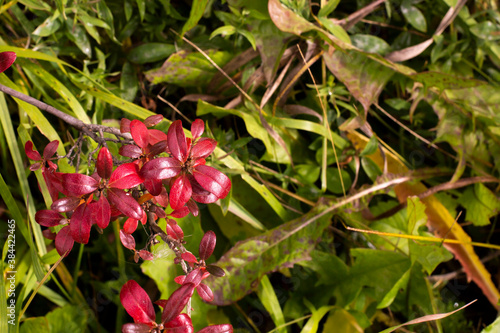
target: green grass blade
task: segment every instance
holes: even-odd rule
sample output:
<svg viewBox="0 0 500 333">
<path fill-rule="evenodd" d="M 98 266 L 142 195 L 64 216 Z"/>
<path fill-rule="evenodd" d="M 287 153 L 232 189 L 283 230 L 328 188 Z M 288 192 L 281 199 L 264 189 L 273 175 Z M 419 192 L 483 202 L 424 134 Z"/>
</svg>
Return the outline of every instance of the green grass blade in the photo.
<svg viewBox="0 0 500 333">
<path fill-rule="evenodd" d="M 271 316 L 276 327 L 280 326 L 285 325 L 285 321 L 283 313 L 275 292 L 267 275 L 265 275 L 261 280 L 257 291 L 257 295 L 263 305 L 267 311 Z M 287 331 L 285 327 L 277 330 L 277 332 L 282 333 L 286 333 Z"/>
</svg>

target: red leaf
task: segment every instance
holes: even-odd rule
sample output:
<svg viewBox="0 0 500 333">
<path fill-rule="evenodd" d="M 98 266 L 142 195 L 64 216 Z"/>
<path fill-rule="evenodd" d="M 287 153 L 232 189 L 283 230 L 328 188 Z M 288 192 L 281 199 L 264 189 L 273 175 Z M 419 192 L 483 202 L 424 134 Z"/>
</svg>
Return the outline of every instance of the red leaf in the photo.
<svg viewBox="0 0 500 333">
<path fill-rule="evenodd" d="M 161 188 L 161 193 L 153 198 L 153 202 L 163 207 L 167 207 L 168 205 L 168 193 L 165 187 L 163 185 Z"/>
<path fill-rule="evenodd" d="M 156 125 L 159 123 L 163 120 L 163 116 L 161 114 L 158 114 L 147 117 L 144 121 L 144 123 L 147 127 L 151 127 Z"/>
<path fill-rule="evenodd" d="M 196 167 L 195 166 L 193 175 L 202 188 L 210 192 L 216 196 L 220 199 L 225 198 L 229 192 L 231 187 L 231 182 L 229 178 L 225 175 L 219 171 L 211 167 L 203 165 L 200 165 Z"/>
<path fill-rule="evenodd" d="M 53 201 L 57 201 L 59 192 L 63 193 L 64 189 L 63 190 L 62 179 L 62 173 L 55 172 L 51 169 L 42 168 L 42 174 L 46 183 L 48 189 L 50 194 Z"/>
<path fill-rule="evenodd" d="M 182 126 L 181 120 L 177 120 L 172 123 L 168 130 L 167 136 L 168 140 L 168 146 L 171 153 L 174 158 L 182 162 L 185 162 L 188 156 L 187 142 Z"/>
<path fill-rule="evenodd" d="M 94 191 L 98 188 L 99 183 L 93 178 L 89 176 L 81 174 L 75 173 L 71 173 L 69 174 L 65 173 L 61 173 L 63 193 L 68 196 L 73 196 L 78 197 L 83 195 L 88 194 Z"/>
<path fill-rule="evenodd" d="M 145 250 L 140 250 L 139 253 L 140 257 L 144 260 L 152 260 L 154 259 L 154 255 L 150 252 Z"/>
<path fill-rule="evenodd" d="M 166 303 L 162 315 L 162 323 L 167 323 L 180 314 L 184 308 L 191 297 L 194 291 L 195 285 L 191 283 L 183 285 L 175 291 L 172 294 Z"/>
<path fill-rule="evenodd" d="M 209 138 L 202 138 L 192 147 L 191 152 L 191 157 L 194 159 L 206 158 L 208 156 L 213 152 L 217 145 L 217 141 L 214 140 Z"/>
<path fill-rule="evenodd" d="M 206 190 L 198 183 L 194 177 L 190 175 L 189 177 L 192 188 L 192 199 L 197 202 L 205 204 L 213 203 L 217 201 L 218 200 L 217 196 Z"/>
<path fill-rule="evenodd" d="M 144 165 L 140 171 L 140 175 L 145 179 L 166 179 L 171 178 L 176 176 L 180 173 L 182 164 L 177 160 L 173 158 L 167 157 L 162 157 L 151 160 Z"/>
<path fill-rule="evenodd" d="M 155 156 L 162 153 L 167 151 L 167 141 L 164 140 L 162 141 L 157 142 L 148 148 L 150 157 Z"/>
<path fill-rule="evenodd" d="M 71 235 L 72 235 L 74 241 L 83 244 L 87 244 L 89 239 L 92 224 L 91 219 L 91 211 L 86 204 L 82 204 L 77 207 L 71 217 L 70 224 Z"/>
<path fill-rule="evenodd" d="M 42 158 L 39 152 L 34 150 L 33 149 L 33 142 L 31 141 L 27 141 L 25 144 L 25 153 L 28 158 L 34 161 L 41 161 L 42 159 Z"/>
<path fill-rule="evenodd" d="M 99 152 L 96 163 L 96 167 L 98 175 L 102 178 L 107 179 L 111 177 L 113 167 L 113 163 L 112 156 L 108 149 L 106 147 L 102 147 Z"/>
<path fill-rule="evenodd" d="M 133 218 L 128 218 L 124 224 L 123 229 L 126 233 L 131 234 L 136 231 L 138 224 L 138 220 Z"/>
<path fill-rule="evenodd" d="M 122 326 L 122 333 L 149 333 L 151 330 L 151 326 L 143 323 L 127 323 Z"/>
<path fill-rule="evenodd" d="M 142 154 L 142 150 L 140 147 L 130 144 L 132 145 L 128 145 L 122 146 L 119 148 L 119 154 L 122 156 L 132 158 L 139 158 Z"/>
<path fill-rule="evenodd" d="M 188 215 L 189 213 L 190 212 L 188 207 L 184 206 L 180 208 L 173 211 L 173 212 L 169 215 L 175 218 L 182 218 Z"/>
<path fill-rule="evenodd" d="M 199 119 L 196 119 L 191 125 L 191 133 L 193 137 L 193 140 L 199 137 L 203 134 L 205 125 L 204 124 L 203 120 Z"/>
<path fill-rule="evenodd" d="M 193 216 L 197 217 L 199 213 L 199 209 L 195 201 L 191 199 L 187 202 L 187 206 L 189 210 Z M 208 191 L 207 193 L 209 193 Z M 194 193 L 194 190 L 193 191 Z"/>
<path fill-rule="evenodd" d="M 13 64 L 16 59 L 16 54 L 15 52 L 7 51 L 5 52 L 1 52 L 0 55 L 0 73 L 4 72 L 7 69 Z"/>
<path fill-rule="evenodd" d="M 97 224 L 102 229 L 106 228 L 109 224 L 111 217 L 111 212 L 110 205 L 108 201 L 105 196 L 101 194 L 101 196 L 98 201 L 94 202 L 90 204 L 90 208 L 92 211 L 92 215 L 93 219 Z"/>
<path fill-rule="evenodd" d="M 202 279 L 203 275 L 203 273 L 201 269 L 197 268 L 198 269 L 193 269 L 186 277 L 182 283 L 183 284 L 192 283 L 197 287 L 200 283 Z"/>
<path fill-rule="evenodd" d="M 124 231 L 125 230 L 120 230 L 119 236 L 120 234 L 120 240 L 123 246 L 131 250 L 134 250 L 136 245 L 134 237 L 130 234 Z"/>
<path fill-rule="evenodd" d="M 129 315 L 133 318 L 136 323 L 141 323 L 146 324 L 152 326 L 155 324 L 155 312 L 151 301 L 148 295 L 144 290 L 135 280 L 130 280 L 124 284 L 120 292 L 120 299 L 122 304 Z"/>
<path fill-rule="evenodd" d="M 208 285 L 201 283 L 197 286 L 197 288 L 196 289 L 199 296 L 206 302 L 212 302 L 214 299 L 214 295 L 212 291 Z"/>
<path fill-rule="evenodd" d="M 51 206 L 51 209 L 57 212 L 67 212 L 72 211 L 80 205 L 81 199 L 76 197 L 64 197 L 53 202 Z"/>
<path fill-rule="evenodd" d="M 129 133 L 130 131 L 130 125 L 131 121 L 129 119 L 123 118 L 122 118 L 120 122 L 120 132 L 123 133 Z"/>
<path fill-rule="evenodd" d="M 55 238 L 55 246 L 58 253 L 62 256 L 68 251 L 72 251 L 71 250 L 74 244 L 74 241 L 71 234 L 70 227 L 71 226 L 66 226 L 60 230 L 57 234 Z"/>
<path fill-rule="evenodd" d="M 124 191 L 123 190 L 111 188 L 107 192 L 107 197 L 111 204 L 122 213 L 126 216 L 139 220 L 143 217 L 143 211 L 141 207 L 135 199 Z"/>
<path fill-rule="evenodd" d="M 199 255 L 201 260 L 205 260 L 211 256 L 215 248 L 216 244 L 216 236 L 214 232 L 210 230 L 204 234 L 204 235 L 200 243 L 199 248 Z"/>
<path fill-rule="evenodd" d="M 148 130 L 149 136 L 149 144 L 152 145 L 158 144 L 160 142 L 165 141 L 165 145 L 164 149 L 166 149 L 167 143 L 167 138 L 168 140 L 167 134 L 166 134 L 162 131 L 155 129 L 150 129 Z"/>
<path fill-rule="evenodd" d="M 56 211 L 52 210 L 41 210 L 36 212 L 35 217 L 35 221 L 42 226 L 51 227 L 59 225 L 61 220 L 65 218 L 64 217 Z"/>
<path fill-rule="evenodd" d="M 159 196 L 164 188 L 162 181 L 157 179 L 145 179 L 144 181 L 144 185 L 145 187 L 151 195 L 156 196 L 154 197 Z M 168 195 L 167 197 L 167 203 L 168 201 Z"/>
<path fill-rule="evenodd" d="M 183 259 L 188 262 L 192 263 L 196 263 L 198 262 L 197 258 L 191 253 L 189 252 L 185 252 L 181 254 L 182 259 Z"/>
<path fill-rule="evenodd" d="M 52 232 L 50 229 L 46 229 L 42 231 L 42 233 L 45 239 L 46 238 L 50 240 L 55 240 L 56 236 L 56 233 Z"/>
<path fill-rule="evenodd" d="M 219 266 L 213 265 L 209 264 L 211 265 L 207 265 L 206 268 L 209 273 L 217 277 L 221 277 L 225 276 L 225 271 L 221 268 Z"/>
<path fill-rule="evenodd" d="M 50 158 L 56 153 L 59 143 L 58 139 L 53 141 L 51 141 L 44 149 L 43 155 L 46 160 Z"/>
<path fill-rule="evenodd" d="M 174 318 L 170 321 L 164 324 L 165 330 L 165 332 L 172 333 L 193 333 L 194 330 L 191 319 L 187 314 L 181 314 Z"/>
<path fill-rule="evenodd" d="M 186 280 L 186 276 L 185 275 L 181 275 L 179 276 L 178 276 L 174 278 L 174 282 L 175 282 L 179 284 L 184 284 L 182 283 Z"/>
<path fill-rule="evenodd" d="M 176 179 L 173 184 L 170 190 L 170 204 L 171 208 L 175 210 L 183 207 L 191 197 L 192 191 L 191 185 L 188 178 L 184 175 L 182 175 Z"/>
<path fill-rule="evenodd" d="M 127 163 L 121 165 L 114 171 L 109 179 L 108 186 L 112 188 L 125 189 L 129 189 L 141 184 L 145 181 L 139 174 L 139 168 L 137 164 L 133 163 Z"/>
<path fill-rule="evenodd" d="M 233 331 L 233 327 L 229 324 L 222 324 L 220 325 L 215 325 L 206 327 L 196 333 L 232 333 Z"/>
<path fill-rule="evenodd" d="M 183 230 L 177 224 L 175 221 L 170 219 L 167 224 L 166 227 L 167 234 L 175 239 L 180 240 L 182 240 L 184 236 Z"/>
<path fill-rule="evenodd" d="M 145 124 L 142 122 L 138 120 L 132 120 L 130 124 L 130 132 L 134 141 L 139 147 L 143 148 L 143 149 L 147 147 L 149 143 L 149 135 L 148 130 Z"/>
</svg>

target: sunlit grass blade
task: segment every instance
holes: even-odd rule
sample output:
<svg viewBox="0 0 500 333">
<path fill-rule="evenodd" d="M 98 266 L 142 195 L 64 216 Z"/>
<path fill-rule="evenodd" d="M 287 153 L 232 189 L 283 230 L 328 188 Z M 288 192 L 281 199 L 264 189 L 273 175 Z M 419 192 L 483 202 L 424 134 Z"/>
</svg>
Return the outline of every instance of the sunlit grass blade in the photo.
<svg viewBox="0 0 500 333">
<path fill-rule="evenodd" d="M 269 278 L 265 275 L 261 280 L 257 291 L 257 295 L 264 306 L 271 316 L 276 326 L 279 327 L 285 324 L 285 321 L 282 310 Z M 279 333 L 285 333 L 287 332 L 286 328 L 277 329 Z"/>
</svg>

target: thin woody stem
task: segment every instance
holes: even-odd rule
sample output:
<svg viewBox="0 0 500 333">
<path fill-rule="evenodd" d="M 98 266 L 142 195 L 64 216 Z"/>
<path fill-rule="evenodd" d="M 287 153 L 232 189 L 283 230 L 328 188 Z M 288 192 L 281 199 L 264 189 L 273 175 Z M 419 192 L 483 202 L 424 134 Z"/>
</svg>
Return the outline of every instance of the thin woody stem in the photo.
<svg viewBox="0 0 500 333">
<path fill-rule="evenodd" d="M 34 98 L 19 92 L 4 85 L 0 84 L 0 91 L 10 95 L 16 98 L 35 106 L 41 110 L 45 111 L 59 118 L 68 124 L 82 132 L 96 141 L 100 143 L 105 141 L 105 138 L 100 138 L 94 133 L 105 132 L 109 133 L 127 140 L 131 140 L 131 135 L 128 133 L 121 133 L 119 129 L 97 124 L 87 124 L 80 120 L 57 109 L 45 103 Z"/>
</svg>

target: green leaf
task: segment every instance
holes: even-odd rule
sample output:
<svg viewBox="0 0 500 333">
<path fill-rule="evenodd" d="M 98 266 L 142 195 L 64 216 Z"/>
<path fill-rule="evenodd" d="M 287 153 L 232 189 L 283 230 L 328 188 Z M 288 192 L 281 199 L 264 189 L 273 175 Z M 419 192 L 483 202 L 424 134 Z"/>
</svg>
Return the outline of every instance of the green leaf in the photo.
<svg viewBox="0 0 500 333">
<path fill-rule="evenodd" d="M 487 82 L 479 80 L 463 77 L 459 77 L 455 75 L 445 73 L 437 72 L 423 72 L 415 74 L 409 75 L 409 77 L 417 82 L 421 82 L 424 86 L 429 87 L 436 87 L 440 90 L 449 89 L 460 89 L 478 87 L 487 84 Z"/>
<path fill-rule="evenodd" d="M 51 329 L 50 332 L 54 333 L 73 332 L 71 333 L 87 332 L 87 327 L 88 315 L 87 311 L 82 311 L 81 307 L 74 305 L 66 305 L 50 312 L 46 317 L 49 323 Z"/>
<path fill-rule="evenodd" d="M 46 37 L 51 35 L 57 31 L 60 27 L 61 23 L 59 19 L 60 14 L 57 10 L 53 15 L 49 17 L 40 25 L 33 32 L 33 34 L 42 37 Z"/>
<path fill-rule="evenodd" d="M 394 285 L 398 282 L 409 269 L 411 265 L 410 259 L 405 255 L 398 252 L 357 248 L 351 250 L 351 255 L 356 259 L 347 276 L 342 282 L 337 285 L 336 292 L 338 296 L 339 305 L 345 305 L 351 302 L 362 287 L 373 287 L 375 299 L 382 299 L 392 290 Z"/>
<path fill-rule="evenodd" d="M 121 97 L 125 100 L 130 101 L 128 102 L 133 102 L 137 93 L 139 86 L 137 75 L 134 68 L 130 62 L 125 62 L 122 68 L 120 80 Z"/>
<path fill-rule="evenodd" d="M 427 26 L 426 22 L 425 17 L 420 10 L 411 4 L 411 0 L 404 0 L 401 5 L 401 11 L 406 20 L 416 29 L 422 32 L 427 32 Z"/>
<path fill-rule="evenodd" d="M 197 87 L 208 84 L 212 77 L 217 71 L 207 59 L 202 55 L 198 53 L 193 53 L 182 50 L 171 55 L 166 61 L 161 68 L 158 68 L 145 72 L 146 78 L 154 84 L 165 82 L 178 85 L 182 87 Z M 229 52 L 212 50 L 206 50 L 207 53 L 211 59 L 221 67 L 229 61 L 232 56 Z"/>
<path fill-rule="evenodd" d="M 320 21 L 326 29 L 336 37 L 344 42 L 348 44 L 351 44 L 351 39 L 347 33 L 340 25 L 336 24 L 330 20 L 328 18 L 319 16 Z M 336 2 L 334 1 L 330 1 L 329 4 L 333 2 Z"/>
<path fill-rule="evenodd" d="M 229 36 L 235 33 L 236 33 L 236 28 L 233 26 L 229 25 L 225 25 L 214 30 L 210 35 L 209 39 L 211 39 L 219 35 L 225 36 Z"/>
<path fill-rule="evenodd" d="M 363 170 L 367 175 L 373 182 L 381 175 L 382 175 L 382 172 L 378 165 L 371 159 L 367 157 L 362 157 L 361 160 L 361 165 L 363 169 Z"/>
<path fill-rule="evenodd" d="M 491 21 L 483 21 L 485 22 L 477 23 L 470 27 L 470 31 L 476 36 L 482 39 L 489 41 L 495 41 L 500 39 L 500 25 L 496 24 Z"/>
<path fill-rule="evenodd" d="M 271 316 L 276 327 L 286 324 L 281 307 L 275 292 L 268 277 L 264 275 L 260 282 L 259 286 L 257 290 L 257 295 L 264 307 Z M 282 333 L 286 333 L 288 329 L 284 328 L 280 328 L 277 332 Z"/>
<path fill-rule="evenodd" d="M 489 219 L 494 216 L 497 215 L 500 210 L 500 201 L 492 191 L 487 188 L 483 183 L 474 184 L 474 187 L 468 187 L 459 198 L 458 201 L 466 210 L 466 221 L 472 222 L 475 226 L 484 226 L 490 224 Z"/>
<path fill-rule="evenodd" d="M 386 41 L 381 38 L 372 35 L 362 34 L 351 35 L 351 40 L 353 45 L 362 50 L 369 53 L 374 53 L 384 55 L 391 51 L 391 47 Z"/>
<path fill-rule="evenodd" d="M 365 156 L 370 155 L 376 152 L 378 148 L 378 141 L 376 136 L 374 134 L 370 139 L 370 140 L 360 154 L 360 156 Z"/>
<path fill-rule="evenodd" d="M 340 1 L 341 0 L 330 0 L 321 8 L 318 14 L 318 16 L 321 20 L 322 17 L 326 17 L 332 13 L 336 8 L 338 5 Z"/>
<path fill-rule="evenodd" d="M 410 268 L 402 275 L 392 287 L 388 293 L 378 302 L 377 307 L 378 309 L 382 309 L 387 307 L 391 305 L 401 289 L 405 288 L 407 286 L 410 276 L 411 268 Z"/>
<path fill-rule="evenodd" d="M 301 333 L 314 333 L 318 332 L 319 324 L 322 319 L 333 307 L 334 306 L 323 306 L 317 309 L 312 308 L 312 314 L 311 318 L 307 321 L 303 328 L 302 327 Z"/>
<path fill-rule="evenodd" d="M 134 63 L 141 64 L 160 61 L 164 61 L 170 55 L 175 52 L 175 46 L 171 44 L 161 43 L 146 43 L 132 49 L 128 55 L 128 60 Z"/>
<path fill-rule="evenodd" d="M 329 70 L 341 81 L 345 84 L 349 91 L 363 106 L 366 113 L 372 103 L 376 102 L 381 92 L 385 85 L 392 76 L 394 72 L 387 67 L 370 59 L 365 55 L 361 53 L 352 51 L 344 53 L 337 51 L 330 55 L 327 51 L 322 55 Z"/>
<path fill-rule="evenodd" d="M 307 184 L 314 184 L 319 177 L 321 171 L 319 166 L 318 165 L 308 164 L 300 164 L 295 166 L 295 172 L 297 173 L 296 177 L 298 180 Z"/>
<path fill-rule="evenodd" d="M 323 332 L 331 332 L 354 333 L 363 332 L 363 330 L 357 322 L 355 317 L 350 313 L 346 310 L 341 308 L 335 307 L 330 311 L 326 321 L 324 325 Z"/>
<path fill-rule="evenodd" d="M 312 270 L 317 273 L 318 277 L 317 278 L 316 285 L 334 286 L 339 283 L 347 277 L 348 273 L 348 266 L 337 256 L 333 254 L 319 251 L 314 249 L 311 253 L 311 260 L 299 263 L 299 265 L 306 267 Z"/>
<path fill-rule="evenodd" d="M 482 330 L 481 333 L 495 333 L 499 331 L 500 331 L 500 317 L 498 317 L 494 322 Z"/>
<path fill-rule="evenodd" d="M 235 246 L 223 255 L 216 264 L 226 271 L 226 276 L 222 278 L 208 278 L 207 283 L 213 290 L 215 297 L 214 304 L 221 305 L 227 305 L 240 299 L 257 287 L 261 278 L 268 273 L 284 267 L 289 267 L 298 262 L 311 259 L 309 255 L 322 232 L 330 223 L 331 213 L 319 218 L 314 218 L 331 205 L 324 201 L 302 217 L 284 224 L 261 235 L 238 242 Z M 311 222 L 307 226 L 302 226 L 305 222 Z"/>
<path fill-rule="evenodd" d="M 190 15 L 187 21 L 184 25 L 181 32 L 181 36 L 184 36 L 184 34 L 196 26 L 198 22 L 201 18 L 203 15 L 205 11 L 205 9 L 208 3 L 208 0 L 194 0 L 191 5 L 191 8 Z"/>
<path fill-rule="evenodd" d="M 345 189 L 346 193 L 351 186 L 352 182 L 351 177 L 347 171 L 341 170 L 342 181 L 341 183 L 339 172 L 337 167 L 328 167 L 327 170 L 327 189 L 331 192 L 337 194 L 343 194 Z M 341 185 L 343 181 L 343 186 Z"/>
<path fill-rule="evenodd" d="M 67 35 L 70 40 L 74 42 L 79 49 L 89 58 L 93 57 L 92 56 L 92 51 L 91 47 L 90 42 L 84 29 L 79 25 L 74 23 L 73 19 L 69 18 L 66 21 Z"/>
<path fill-rule="evenodd" d="M 36 332 L 45 333 L 51 333 L 50 326 L 48 321 L 46 317 L 32 317 L 25 320 L 24 320 L 20 328 L 20 333 L 32 333 Z"/>
<path fill-rule="evenodd" d="M 146 1 L 144 0 L 136 0 L 136 2 L 138 6 L 141 22 L 145 19 L 144 18 L 146 10 Z"/>
</svg>

